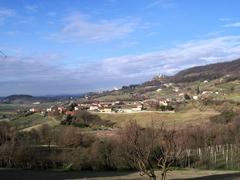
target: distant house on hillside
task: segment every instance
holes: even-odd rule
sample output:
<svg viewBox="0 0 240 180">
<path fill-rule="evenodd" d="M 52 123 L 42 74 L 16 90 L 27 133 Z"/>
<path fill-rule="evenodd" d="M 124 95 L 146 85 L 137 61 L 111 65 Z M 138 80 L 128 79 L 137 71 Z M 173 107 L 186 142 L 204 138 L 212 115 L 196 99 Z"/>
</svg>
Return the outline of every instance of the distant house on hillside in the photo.
<svg viewBox="0 0 240 180">
<path fill-rule="evenodd" d="M 107 107 L 103 108 L 100 110 L 101 112 L 110 113 L 112 112 L 112 108 L 110 107 Z"/>
<path fill-rule="evenodd" d="M 67 111 L 66 110 L 65 115 L 69 115 L 72 116 L 76 115 L 76 112 L 71 111 Z"/>
<path fill-rule="evenodd" d="M 140 105 L 133 105 L 131 110 L 134 111 L 142 111 L 143 109 L 143 105 L 142 104 Z"/>
<path fill-rule="evenodd" d="M 57 108 L 58 112 L 62 114 L 66 109 L 63 107 L 59 107 Z"/>
<path fill-rule="evenodd" d="M 35 108 L 32 108 L 28 110 L 31 112 L 42 112 L 40 110 Z"/>
<path fill-rule="evenodd" d="M 195 100 L 198 100 L 200 98 L 197 96 L 193 96 L 194 101 Z"/>
<path fill-rule="evenodd" d="M 75 112 L 76 111 L 80 110 L 80 108 L 76 106 L 74 108 Z"/>
<path fill-rule="evenodd" d="M 33 105 L 39 105 L 41 103 L 39 102 L 34 102 Z"/>
<path fill-rule="evenodd" d="M 213 93 L 212 91 L 204 91 L 203 90 L 202 95 L 209 95 Z"/>
<path fill-rule="evenodd" d="M 46 110 L 47 112 L 51 112 L 52 110 L 52 108 L 47 108 Z"/>
<path fill-rule="evenodd" d="M 159 105 L 167 106 L 168 105 L 168 101 L 166 100 L 160 100 L 159 103 Z"/>
<path fill-rule="evenodd" d="M 96 105 L 90 105 L 89 110 L 92 111 L 99 111 L 99 107 Z"/>
</svg>

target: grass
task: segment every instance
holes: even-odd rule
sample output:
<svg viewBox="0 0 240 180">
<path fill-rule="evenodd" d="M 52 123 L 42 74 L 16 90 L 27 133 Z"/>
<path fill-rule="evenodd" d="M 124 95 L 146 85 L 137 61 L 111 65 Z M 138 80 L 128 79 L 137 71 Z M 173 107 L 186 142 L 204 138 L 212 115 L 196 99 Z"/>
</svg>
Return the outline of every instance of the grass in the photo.
<svg viewBox="0 0 240 180">
<path fill-rule="evenodd" d="M 128 94 L 120 94 L 116 95 L 108 95 L 97 98 L 94 100 L 105 101 L 111 101 L 124 100 L 129 99 L 132 97 Z"/>
<path fill-rule="evenodd" d="M 0 104 L 0 112 L 10 112 L 18 110 L 16 109 L 21 109 L 27 107 L 25 105 L 15 104 Z"/>
<path fill-rule="evenodd" d="M 240 93 L 234 93 L 226 95 L 223 97 L 228 100 L 232 100 L 235 101 L 240 102 Z"/>
<path fill-rule="evenodd" d="M 45 117 L 43 116 L 39 113 L 35 113 L 28 116 L 22 116 L 13 120 L 12 119 L 9 123 L 14 126 L 19 130 L 30 130 L 32 129 L 41 127 L 43 124 L 47 124 L 51 127 L 53 127 L 59 125 L 59 122 L 52 117 Z"/>
<path fill-rule="evenodd" d="M 160 126 L 163 121 L 166 122 L 167 125 L 171 125 L 175 124 L 179 126 L 187 124 L 200 124 L 209 120 L 209 118 L 218 114 L 219 113 L 211 109 L 203 111 L 200 111 L 196 109 L 190 109 L 188 110 L 183 112 L 169 113 L 151 112 L 131 113 L 119 113 L 113 114 L 101 113 L 97 113 L 101 118 L 106 120 L 110 120 L 117 123 L 118 126 L 122 126 L 127 122 L 133 120 L 137 122 L 140 125 L 144 127 L 150 126 L 153 122 L 156 127 Z"/>
</svg>

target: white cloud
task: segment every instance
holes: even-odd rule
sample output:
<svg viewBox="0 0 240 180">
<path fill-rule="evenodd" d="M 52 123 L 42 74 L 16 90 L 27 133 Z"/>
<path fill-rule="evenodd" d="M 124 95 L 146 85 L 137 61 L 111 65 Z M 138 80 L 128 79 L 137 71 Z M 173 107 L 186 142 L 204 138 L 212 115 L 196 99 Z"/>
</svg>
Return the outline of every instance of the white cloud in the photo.
<svg viewBox="0 0 240 180">
<path fill-rule="evenodd" d="M 232 23 L 223 25 L 223 27 L 240 27 L 240 22 L 236 22 Z"/>
<path fill-rule="evenodd" d="M 5 8 L 0 7 L 0 23 L 1 23 L 7 18 L 12 17 L 16 15 L 16 13 L 13 9 Z"/>
<path fill-rule="evenodd" d="M 134 77 L 139 78 L 150 77 L 158 73 L 164 73 L 171 74 L 176 72 L 187 67 L 191 67 L 193 65 L 200 65 L 209 63 L 218 62 L 235 59 L 240 57 L 240 36 L 228 36 L 224 37 L 221 37 L 203 40 L 195 40 L 185 43 L 178 45 L 174 48 L 153 52 L 143 54 L 135 56 L 125 56 L 105 59 L 103 62 L 102 69 L 103 74 L 108 74 L 108 75 L 116 78 L 120 77 L 123 78 Z"/>
<path fill-rule="evenodd" d="M 173 48 L 135 55 L 131 55 L 116 57 L 112 57 L 93 62 L 79 63 L 69 65 L 66 57 L 57 54 L 37 55 L 27 57 L 25 56 L 8 57 L 7 59 L 0 58 L 0 88 L 0 94 L 5 92 L 14 91 L 20 93 L 40 94 L 69 93 L 74 93 L 109 88 L 115 86 L 119 87 L 123 85 L 142 82 L 150 79 L 155 75 L 159 73 L 169 74 L 173 74 L 180 70 L 194 66 L 236 59 L 240 57 L 240 36 L 223 36 L 225 37 L 220 37 L 201 40 L 194 40 L 177 45 Z"/>
<path fill-rule="evenodd" d="M 175 4 L 169 0 L 155 0 L 153 1 L 146 6 L 147 9 L 155 7 L 159 6 L 157 7 L 167 8 L 171 7 Z"/>
<path fill-rule="evenodd" d="M 75 13 L 71 15 L 64 18 L 64 24 L 60 31 L 52 35 L 52 37 L 62 40 L 70 41 L 75 40 L 83 40 L 102 41 L 106 41 L 124 37 L 125 36 L 135 31 L 139 23 L 139 19 L 127 17 L 123 18 L 107 20 L 91 21 L 89 17 L 86 16 L 79 13 Z"/>
<path fill-rule="evenodd" d="M 233 19 L 229 18 L 219 18 L 219 21 L 228 22 L 226 21 L 231 21 Z"/>
<path fill-rule="evenodd" d="M 38 10 L 38 6 L 36 5 L 28 5 L 24 7 L 26 8 L 25 9 L 29 11 L 30 12 L 37 12 Z"/>
</svg>

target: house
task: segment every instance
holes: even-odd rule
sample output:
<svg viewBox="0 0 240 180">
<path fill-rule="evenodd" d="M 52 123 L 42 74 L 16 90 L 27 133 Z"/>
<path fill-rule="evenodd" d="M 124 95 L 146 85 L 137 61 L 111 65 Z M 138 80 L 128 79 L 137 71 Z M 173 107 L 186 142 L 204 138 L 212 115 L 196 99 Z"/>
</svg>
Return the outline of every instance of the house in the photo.
<svg viewBox="0 0 240 180">
<path fill-rule="evenodd" d="M 164 83 L 166 84 L 162 84 L 167 88 L 168 88 L 173 84 L 169 83 Z"/>
<path fill-rule="evenodd" d="M 110 113 L 112 112 L 112 108 L 108 107 L 101 109 L 101 112 Z"/>
<path fill-rule="evenodd" d="M 40 110 L 35 108 L 32 108 L 28 110 L 31 112 L 40 112 Z"/>
<path fill-rule="evenodd" d="M 77 112 L 70 111 L 66 111 L 65 114 L 66 115 L 74 116 L 76 113 Z"/>
<path fill-rule="evenodd" d="M 181 96 L 179 97 L 186 95 L 183 93 L 179 93 L 178 96 Z"/>
<path fill-rule="evenodd" d="M 52 110 L 52 108 L 47 108 L 46 110 L 47 112 L 51 112 Z"/>
<path fill-rule="evenodd" d="M 172 90 L 175 92 L 179 92 L 179 87 L 176 87 Z"/>
<path fill-rule="evenodd" d="M 99 106 L 95 105 L 90 105 L 89 110 L 92 111 L 99 111 Z"/>
<path fill-rule="evenodd" d="M 203 90 L 202 95 L 209 95 L 213 93 L 212 91 L 204 91 Z"/>
<path fill-rule="evenodd" d="M 155 91 L 159 92 L 163 90 L 162 89 L 160 88 Z"/>
<path fill-rule="evenodd" d="M 34 102 L 33 105 L 39 105 L 41 103 L 39 102 Z"/>
<path fill-rule="evenodd" d="M 58 107 L 57 109 L 59 113 L 63 113 L 65 110 L 65 108 L 63 107 Z"/>
<path fill-rule="evenodd" d="M 74 111 L 76 111 L 80 110 L 80 108 L 76 106 L 74 107 Z"/>
<path fill-rule="evenodd" d="M 160 100 L 159 103 L 159 105 L 167 106 L 168 104 L 167 100 Z"/>
<path fill-rule="evenodd" d="M 143 105 L 142 104 L 140 105 L 134 105 L 131 110 L 134 111 L 142 111 L 143 109 Z"/>
<path fill-rule="evenodd" d="M 194 101 L 195 100 L 198 100 L 200 98 L 197 96 L 193 96 Z"/>
</svg>

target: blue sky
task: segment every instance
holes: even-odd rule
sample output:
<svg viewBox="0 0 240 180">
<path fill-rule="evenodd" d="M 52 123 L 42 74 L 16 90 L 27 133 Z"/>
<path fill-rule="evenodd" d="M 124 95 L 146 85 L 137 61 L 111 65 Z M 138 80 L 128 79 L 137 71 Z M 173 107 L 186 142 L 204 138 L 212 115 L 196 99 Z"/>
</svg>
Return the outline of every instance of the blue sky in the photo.
<svg viewBox="0 0 240 180">
<path fill-rule="evenodd" d="M 15 94 L 47 95 L 52 94 L 68 94 L 102 90 L 129 84 L 139 83 L 151 79 L 154 75 L 161 73 L 170 75 L 189 67 L 211 63 L 232 60 L 240 57 L 240 1 L 236 0 L 146 0 L 64 0 L 0 0 L 0 48 L 8 57 L 0 56 L 0 96 Z"/>
</svg>

